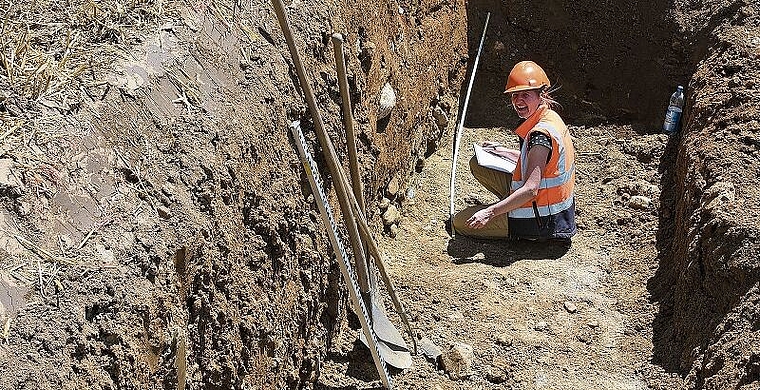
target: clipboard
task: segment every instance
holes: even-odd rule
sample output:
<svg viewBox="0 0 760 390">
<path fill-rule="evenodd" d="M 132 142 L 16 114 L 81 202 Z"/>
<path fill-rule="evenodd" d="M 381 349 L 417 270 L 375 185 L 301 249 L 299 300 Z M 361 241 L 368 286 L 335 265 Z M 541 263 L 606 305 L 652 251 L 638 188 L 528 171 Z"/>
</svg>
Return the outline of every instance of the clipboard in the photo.
<svg viewBox="0 0 760 390">
<path fill-rule="evenodd" d="M 516 166 L 516 162 L 503 156 L 492 153 L 488 151 L 478 144 L 477 143 L 473 143 L 476 158 L 479 165 L 485 167 L 512 174 Z"/>
</svg>

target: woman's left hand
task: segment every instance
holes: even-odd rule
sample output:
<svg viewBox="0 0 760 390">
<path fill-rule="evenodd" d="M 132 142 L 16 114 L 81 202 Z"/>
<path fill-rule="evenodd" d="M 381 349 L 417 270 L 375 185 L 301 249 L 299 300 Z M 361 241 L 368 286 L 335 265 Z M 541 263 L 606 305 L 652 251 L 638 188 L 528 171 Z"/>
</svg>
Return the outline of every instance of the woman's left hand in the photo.
<svg viewBox="0 0 760 390">
<path fill-rule="evenodd" d="M 469 227 L 475 229 L 479 229 L 484 227 L 495 215 L 493 210 L 489 207 L 477 212 L 470 217 L 467 221 Z"/>
</svg>

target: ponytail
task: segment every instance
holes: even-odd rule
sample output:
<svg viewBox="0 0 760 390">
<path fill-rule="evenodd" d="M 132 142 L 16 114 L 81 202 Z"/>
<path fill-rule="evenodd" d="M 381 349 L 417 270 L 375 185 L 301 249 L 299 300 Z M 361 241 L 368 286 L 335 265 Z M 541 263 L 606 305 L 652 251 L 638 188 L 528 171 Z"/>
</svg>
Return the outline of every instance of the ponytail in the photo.
<svg viewBox="0 0 760 390">
<path fill-rule="evenodd" d="M 550 95 L 561 88 L 559 87 L 551 88 L 551 89 L 547 87 L 543 87 L 539 94 L 542 104 L 546 105 L 549 109 L 555 110 L 562 107 L 563 106 Z"/>
</svg>

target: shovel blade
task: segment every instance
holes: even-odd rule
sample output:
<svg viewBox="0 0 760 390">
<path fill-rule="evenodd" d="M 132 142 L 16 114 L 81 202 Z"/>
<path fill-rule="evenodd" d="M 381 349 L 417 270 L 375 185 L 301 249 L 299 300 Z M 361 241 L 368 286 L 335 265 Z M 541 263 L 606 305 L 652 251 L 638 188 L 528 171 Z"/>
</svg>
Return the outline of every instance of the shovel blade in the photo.
<svg viewBox="0 0 760 390">
<path fill-rule="evenodd" d="M 382 303 L 377 301 L 373 293 L 371 301 L 372 321 L 372 327 L 378 338 L 387 344 L 392 345 L 394 349 L 408 351 L 409 350 L 400 332 L 390 321 L 382 306 Z"/>
<path fill-rule="evenodd" d="M 388 344 L 382 340 L 378 339 L 377 348 L 380 356 L 387 364 L 400 369 L 406 369 L 411 367 L 413 363 L 411 355 L 409 351 L 404 349 L 397 349 L 398 347 L 392 344 Z M 368 345 L 363 332 L 360 332 L 360 341 L 366 346 Z"/>
<path fill-rule="evenodd" d="M 379 354 L 387 364 L 400 369 L 405 369 L 412 366 L 412 361 L 411 354 L 400 332 L 391 322 L 383 308 L 382 303 L 377 298 L 375 293 L 372 291 L 367 293 L 362 293 L 362 297 L 369 308 L 371 308 L 371 314 L 370 325 L 377 337 L 378 341 L 377 345 Z M 368 345 L 363 333 L 360 333 L 360 339 L 364 345 Z"/>
</svg>

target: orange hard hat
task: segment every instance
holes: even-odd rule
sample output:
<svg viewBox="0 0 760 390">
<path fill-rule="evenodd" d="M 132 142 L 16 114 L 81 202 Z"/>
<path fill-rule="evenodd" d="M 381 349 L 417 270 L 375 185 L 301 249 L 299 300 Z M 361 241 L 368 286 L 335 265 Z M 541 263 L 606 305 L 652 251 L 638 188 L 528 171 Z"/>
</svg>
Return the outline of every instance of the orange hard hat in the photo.
<svg viewBox="0 0 760 390">
<path fill-rule="evenodd" d="M 505 93 L 509 93 L 526 90 L 537 89 L 544 87 L 549 87 L 551 84 L 543 69 L 538 65 L 531 61 L 521 61 L 515 65 L 509 74 L 507 83 L 505 89 Z"/>
</svg>

